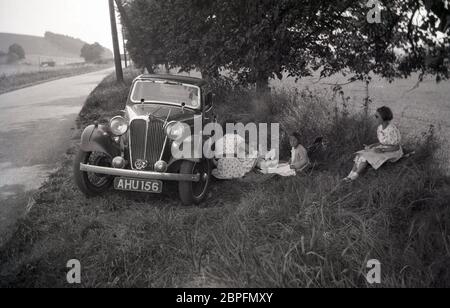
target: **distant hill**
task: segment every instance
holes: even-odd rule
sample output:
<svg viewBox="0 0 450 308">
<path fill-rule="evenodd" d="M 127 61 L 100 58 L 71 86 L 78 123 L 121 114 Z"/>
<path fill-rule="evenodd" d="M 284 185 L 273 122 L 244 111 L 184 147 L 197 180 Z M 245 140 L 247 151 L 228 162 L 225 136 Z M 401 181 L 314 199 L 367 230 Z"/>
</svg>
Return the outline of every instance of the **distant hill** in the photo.
<svg viewBox="0 0 450 308">
<path fill-rule="evenodd" d="M 68 36 L 47 32 L 46 32 L 44 37 L 5 33 L 0 33 L 0 51 L 7 52 L 10 45 L 17 43 L 23 47 L 27 55 L 59 58 L 70 58 L 79 59 L 81 49 L 85 43 L 84 41 Z M 104 58 L 106 59 L 113 58 L 112 52 L 105 48 Z"/>
</svg>

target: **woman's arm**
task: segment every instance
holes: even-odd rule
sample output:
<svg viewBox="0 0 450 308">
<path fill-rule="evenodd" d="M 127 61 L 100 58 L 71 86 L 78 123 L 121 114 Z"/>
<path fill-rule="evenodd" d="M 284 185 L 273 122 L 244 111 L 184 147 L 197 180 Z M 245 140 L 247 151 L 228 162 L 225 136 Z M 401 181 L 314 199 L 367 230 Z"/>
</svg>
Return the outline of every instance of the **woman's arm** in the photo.
<svg viewBox="0 0 450 308">
<path fill-rule="evenodd" d="M 375 149 L 375 152 L 380 153 L 387 153 L 396 152 L 400 150 L 400 145 L 387 145 L 383 147 Z"/>
<path fill-rule="evenodd" d="M 291 163 L 290 165 L 291 169 L 295 170 L 299 170 L 303 169 L 307 164 L 308 166 L 308 162 L 306 161 L 302 161 L 304 162 L 297 162 L 293 164 Z"/>
<path fill-rule="evenodd" d="M 366 149 L 372 149 L 377 147 L 381 145 L 381 143 L 376 143 L 368 146 L 366 146 Z"/>
</svg>

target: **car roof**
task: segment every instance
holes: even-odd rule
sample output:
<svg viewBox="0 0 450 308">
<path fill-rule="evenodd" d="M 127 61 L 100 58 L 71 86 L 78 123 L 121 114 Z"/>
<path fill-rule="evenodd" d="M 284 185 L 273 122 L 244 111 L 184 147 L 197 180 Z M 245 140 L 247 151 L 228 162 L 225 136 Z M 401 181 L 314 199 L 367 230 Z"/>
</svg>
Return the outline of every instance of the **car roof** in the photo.
<svg viewBox="0 0 450 308">
<path fill-rule="evenodd" d="M 192 85 L 200 87 L 204 86 L 208 83 L 204 80 L 199 78 L 189 77 L 190 76 L 173 75 L 151 74 L 145 74 L 137 77 L 136 80 L 161 80 L 165 81 L 166 80 L 171 82 L 175 82 Z"/>
</svg>

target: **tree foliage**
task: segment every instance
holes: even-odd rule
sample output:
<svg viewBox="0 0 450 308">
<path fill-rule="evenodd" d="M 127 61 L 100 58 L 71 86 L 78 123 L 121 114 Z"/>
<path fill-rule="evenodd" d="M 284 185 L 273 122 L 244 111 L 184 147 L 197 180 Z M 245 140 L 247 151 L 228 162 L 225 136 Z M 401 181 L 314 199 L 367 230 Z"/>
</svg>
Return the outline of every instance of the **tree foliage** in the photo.
<svg viewBox="0 0 450 308">
<path fill-rule="evenodd" d="M 82 47 L 80 56 L 86 60 L 84 61 L 91 63 L 96 62 L 101 60 L 104 52 L 104 47 L 102 47 L 99 43 L 95 43 L 93 44 L 86 44 Z"/>
<path fill-rule="evenodd" d="M 26 56 L 24 48 L 21 45 L 17 44 L 13 44 L 9 47 L 8 56 L 8 62 L 12 63 L 20 60 L 25 59 Z"/>
<path fill-rule="evenodd" d="M 129 33 L 128 48 L 133 59 L 138 65 L 152 69 L 155 65 L 167 62 L 186 71 L 196 68 L 207 76 L 217 75 L 220 70 L 227 70 L 242 83 L 255 83 L 260 87 L 265 87 L 269 78 L 282 78 L 284 74 L 299 78 L 310 75 L 318 69 L 323 77 L 339 72 L 348 73 L 358 79 L 362 79 L 372 72 L 390 79 L 407 76 L 414 72 L 433 73 L 440 78 L 449 76 L 447 69 L 443 64 L 443 59 L 448 53 L 448 30 L 446 17 L 450 15 L 444 0 L 352 0 L 340 1 L 318 0 L 129 0 L 125 2 L 116 0 L 120 6 L 124 4 L 121 13 L 127 20 L 126 28 Z M 368 17 L 378 12 L 377 7 L 381 12 L 379 23 L 372 23 Z"/>
</svg>

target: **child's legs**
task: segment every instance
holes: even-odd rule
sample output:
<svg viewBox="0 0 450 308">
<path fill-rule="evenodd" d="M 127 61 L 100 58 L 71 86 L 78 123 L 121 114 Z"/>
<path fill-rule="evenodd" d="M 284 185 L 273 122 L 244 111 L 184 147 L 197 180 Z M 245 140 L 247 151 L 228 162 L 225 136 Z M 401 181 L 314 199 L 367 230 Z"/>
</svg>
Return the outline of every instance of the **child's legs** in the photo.
<svg viewBox="0 0 450 308">
<path fill-rule="evenodd" d="M 352 173 L 353 171 L 355 174 L 358 169 L 358 165 L 356 161 L 355 161 L 354 165 L 352 169 Z"/>
</svg>

